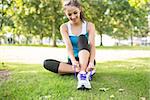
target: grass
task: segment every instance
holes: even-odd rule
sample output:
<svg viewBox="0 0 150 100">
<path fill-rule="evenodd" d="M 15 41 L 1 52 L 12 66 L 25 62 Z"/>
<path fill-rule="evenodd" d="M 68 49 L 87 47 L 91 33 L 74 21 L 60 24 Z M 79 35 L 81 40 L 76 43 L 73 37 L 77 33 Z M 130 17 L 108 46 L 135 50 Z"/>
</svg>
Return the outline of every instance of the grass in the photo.
<svg viewBox="0 0 150 100">
<path fill-rule="evenodd" d="M 98 46 L 95 48 L 100 49 L 109 49 L 112 50 L 110 49 L 115 50 L 150 50 L 150 46 Z"/>
<path fill-rule="evenodd" d="M 150 100 L 150 62 L 150 58 L 137 58 L 135 59 L 130 59 L 122 61 L 116 61 L 102 62 L 97 64 L 97 72 L 92 81 L 91 82 L 92 86 L 92 90 L 88 91 L 80 91 L 76 90 L 77 80 L 75 80 L 73 75 L 67 75 L 61 76 L 50 72 L 46 70 L 40 65 L 32 64 L 6 63 L 2 65 L 1 63 L 0 68 L 1 69 L 5 69 L 9 70 L 11 74 L 9 75 L 7 79 L 3 77 L 2 79 L 0 76 L 0 99 L 5 100 Z"/>
</svg>

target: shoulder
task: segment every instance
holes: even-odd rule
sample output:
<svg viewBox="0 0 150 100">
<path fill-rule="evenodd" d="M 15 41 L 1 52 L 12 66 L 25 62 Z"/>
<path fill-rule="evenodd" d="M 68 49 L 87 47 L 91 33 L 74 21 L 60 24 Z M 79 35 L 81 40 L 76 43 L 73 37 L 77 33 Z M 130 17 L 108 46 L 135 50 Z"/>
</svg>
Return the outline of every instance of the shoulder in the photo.
<svg viewBox="0 0 150 100">
<path fill-rule="evenodd" d="M 95 27 L 94 23 L 91 22 L 87 22 L 88 28 L 93 27 Z"/>
<path fill-rule="evenodd" d="M 67 29 L 67 23 L 63 23 L 60 27 L 60 31 L 67 31 L 68 27 Z"/>
<path fill-rule="evenodd" d="M 87 27 L 88 31 L 93 30 L 94 29 L 95 31 L 95 27 L 94 23 L 90 22 L 87 22 Z"/>
</svg>

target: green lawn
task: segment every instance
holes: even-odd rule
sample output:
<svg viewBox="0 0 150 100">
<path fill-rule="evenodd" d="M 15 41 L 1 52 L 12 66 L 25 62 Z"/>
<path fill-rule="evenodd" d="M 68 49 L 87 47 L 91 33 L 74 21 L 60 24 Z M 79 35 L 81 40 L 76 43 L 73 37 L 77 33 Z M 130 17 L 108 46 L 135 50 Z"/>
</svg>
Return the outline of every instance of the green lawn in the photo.
<svg viewBox="0 0 150 100">
<path fill-rule="evenodd" d="M 92 90 L 86 91 L 82 91 L 76 90 L 77 80 L 73 78 L 75 77 L 73 75 L 69 75 L 61 76 L 50 72 L 46 70 L 41 66 L 43 65 L 27 64 L 5 63 L 4 65 L 0 64 L 0 69 L 8 69 L 10 74 L 8 76 L 2 75 L 0 75 L 0 100 L 55 100 L 150 100 L 150 62 L 150 58 L 135 58 L 137 59 L 132 59 L 121 61 L 116 61 L 102 62 L 97 64 L 97 72 L 92 81 L 91 82 L 92 86 Z"/>
<path fill-rule="evenodd" d="M 150 50 L 150 46 L 98 46 L 95 48 L 99 49 L 110 50 L 108 49 L 113 50 Z"/>
</svg>

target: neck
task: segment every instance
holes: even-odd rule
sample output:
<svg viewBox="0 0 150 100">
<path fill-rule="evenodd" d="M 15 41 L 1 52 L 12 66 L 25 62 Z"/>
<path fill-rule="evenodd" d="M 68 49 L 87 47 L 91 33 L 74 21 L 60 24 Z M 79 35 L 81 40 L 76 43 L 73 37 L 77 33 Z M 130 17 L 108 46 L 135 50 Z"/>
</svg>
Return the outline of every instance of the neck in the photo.
<svg viewBox="0 0 150 100">
<path fill-rule="evenodd" d="M 80 21 L 76 22 L 78 23 L 73 23 L 71 22 L 72 25 L 77 26 L 81 25 L 82 23 L 81 19 Z"/>
</svg>

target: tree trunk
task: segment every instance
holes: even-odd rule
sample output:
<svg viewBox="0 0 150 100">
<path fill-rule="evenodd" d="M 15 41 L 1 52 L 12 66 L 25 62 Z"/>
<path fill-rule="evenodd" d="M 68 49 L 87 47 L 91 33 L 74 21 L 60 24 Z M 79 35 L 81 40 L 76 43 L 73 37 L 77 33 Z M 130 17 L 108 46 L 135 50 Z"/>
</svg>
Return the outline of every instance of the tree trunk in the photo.
<svg viewBox="0 0 150 100">
<path fill-rule="evenodd" d="M 148 46 L 148 40 L 146 35 L 145 46 Z"/>
<path fill-rule="evenodd" d="M 18 39 L 19 40 L 15 43 L 20 44 L 22 44 L 20 42 L 21 38 L 20 40 L 20 34 L 16 34 Z"/>
<path fill-rule="evenodd" d="M 43 38 L 43 34 L 44 33 L 40 34 L 40 45 L 43 45 L 43 40 L 42 42 Z"/>
<path fill-rule="evenodd" d="M 26 35 L 26 45 L 30 44 L 31 40 L 30 42 L 30 36 L 28 35 Z M 31 31 L 28 33 L 31 34 Z"/>
<path fill-rule="evenodd" d="M 103 46 L 103 42 L 101 41 L 103 41 L 102 36 L 102 34 L 100 34 L 100 46 Z"/>
<path fill-rule="evenodd" d="M 53 21 L 52 26 L 52 45 L 53 47 L 57 47 L 56 40 L 56 35 L 55 31 L 56 33 L 55 26 L 55 21 Z"/>
<path fill-rule="evenodd" d="M 3 21 L 3 14 L 4 16 L 3 9 L 3 0 L 2 0 L 1 4 L 2 2 L 2 12 L 1 17 L 2 17 L 0 21 L 1 22 L 0 25 L 0 31 L 2 31 Z"/>
<path fill-rule="evenodd" d="M 26 36 L 26 45 L 30 44 L 29 43 L 29 36 Z"/>
<path fill-rule="evenodd" d="M 131 46 L 133 46 L 133 34 L 131 32 L 131 38 L 130 36 L 131 42 Z"/>
</svg>

